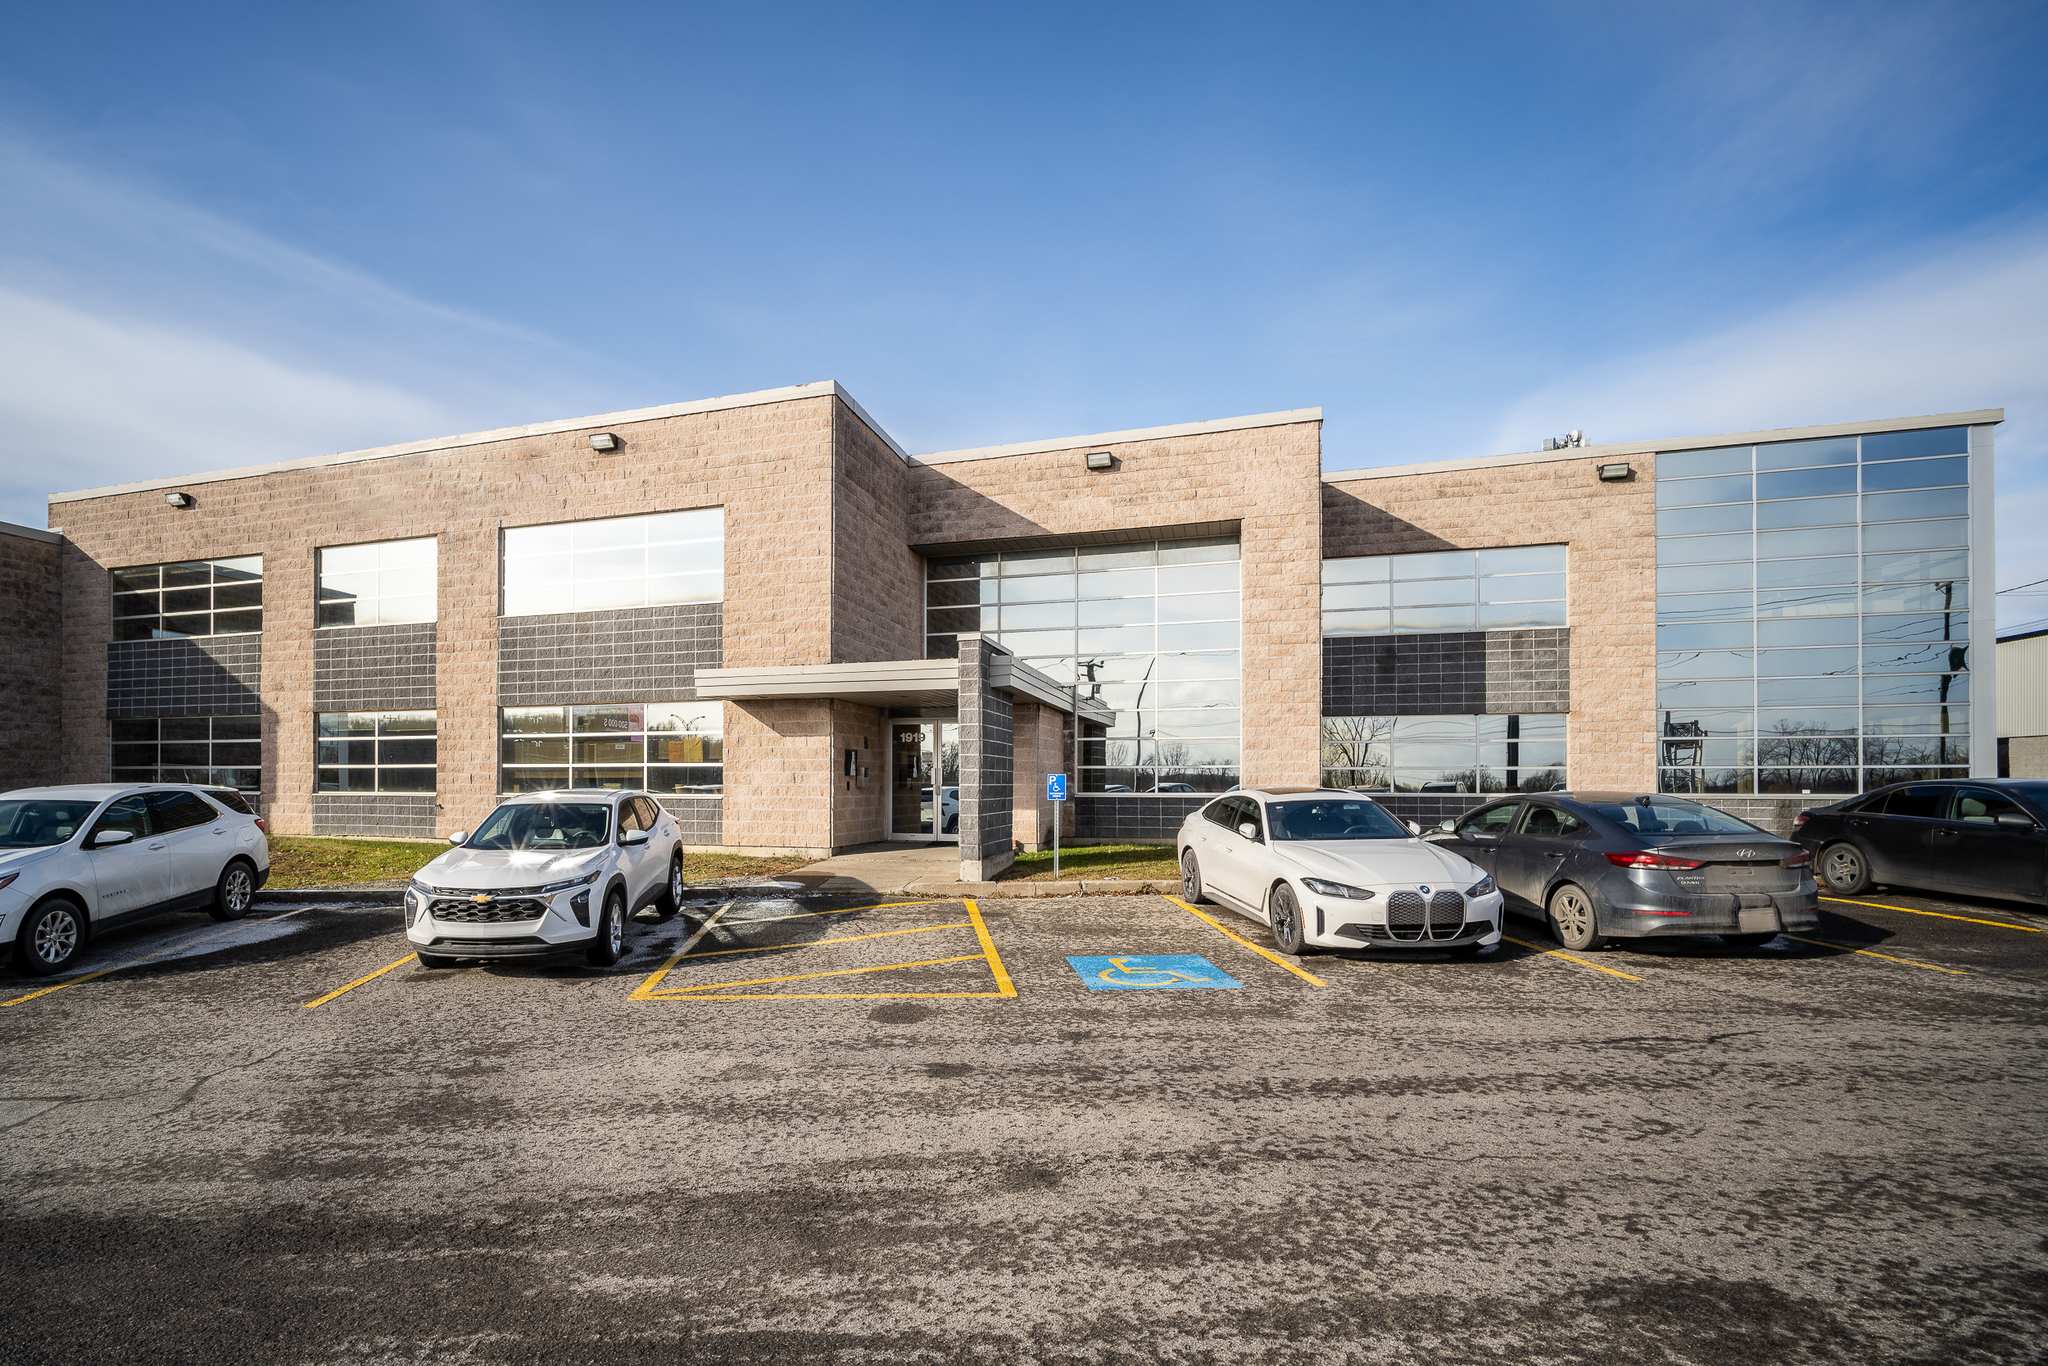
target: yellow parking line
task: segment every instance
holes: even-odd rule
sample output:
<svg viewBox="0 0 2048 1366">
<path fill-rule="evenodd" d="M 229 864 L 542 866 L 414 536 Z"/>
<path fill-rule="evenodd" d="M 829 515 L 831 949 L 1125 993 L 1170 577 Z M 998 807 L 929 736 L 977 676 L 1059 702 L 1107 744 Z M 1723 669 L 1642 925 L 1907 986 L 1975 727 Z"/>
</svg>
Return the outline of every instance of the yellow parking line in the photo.
<svg viewBox="0 0 2048 1366">
<path fill-rule="evenodd" d="M 310 1009 L 318 1007 L 407 963 L 416 961 L 418 955 L 413 953 L 357 979 L 311 1001 L 303 1003 L 302 1008 Z"/>
<path fill-rule="evenodd" d="M 1328 984 L 1280 955 L 1241 937 L 1218 920 L 1178 897 L 1167 895 L 1166 899 L 1188 911 L 1228 938 L 1264 957 L 1305 981 L 1320 987 Z"/>
<path fill-rule="evenodd" d="M 1821 897 L 1820 900 L 1845 904 L 1850 904 L 1938 918 L 1944 918 L 2017 930 L 2025 932 L 2047 932 L 2041 927 L 1986 920 L 1962 916 L 1837 897 Z"/>
<path fill-rule="evenodd" d="M 158 951 L 108 968 L 86 973 L 6 1001 L 0 1001 L 0 1008 L 10 1007 L 34 1000 L 70 986 L 97 979 L 133 966 L 137 966 L 194 945 L 207 942 L 236 932 L 254 923 L 270 923 L 302 914 L 313 907 L 302 908 L 260 921 L 237 921 L 227 928 L 168 945 Z"/>
<path fill-rule="evenodd" d="M 1632 981 L 1641 982 L 1645 979 L 1576 956 L 1559 950 L 1545 949 L 1538 945 L 1503 935 L 1503 940 L 1550 956 L 1556 956 L 1566 961 L 1592 968 L 1597 971 Z"/>
<path fill-rule="evenodd" d="M 1014 998 L 1018 995 L 1014 984 L 1002 962 L 974 899 L 968 898 L 964 902 L 983 952 L 998 986 L 997 996 L 1004 998 Z"/>
<path fill-rule="evenodd" d="M 664 989 L 659 997 L 671 999 L 687 994 L 714 993 L 728 988 L 774 984 L 831 977 L 856 975 L 894 969 L 941 965 L 982 960 L 984 954 L 977 953 L 957 957 L 817 972 L 726 983 L 714 983 L 688 987 Z M 926 995 L 989 995 L 993 993 L 918 993 Z"/>
<path fill-rule="evenodd" d="M 629 1001 L 657 999 L 650 994 L 666 976 L 712 929 L 737 902 L 729 901 L 719 907 L 713 914 L 700 924 L 698 928 L 666 962 L 643 981 L 628 997 Z"/>
<path fill-rule="evenodd" d="M 760 947 L 719 950 L 683 955 L 692 961 L 710 957 L 798 950 L 826 945 L 841 944 L 877 938 L 964 928 L 971 928 L 971 922 L 962 921 L 951 924 L 905 929 L 784 944 L 765 945 Z"/>
<path fill-rule="evenodd" d="M 1967 971 L 1944 967 L 1855 948 L 1806 938 L 1802 936 L 1788 934 L 1785 937 L 1801 942 L 1843 951 L 1871 956 L 1889 961 L 1952 975 L 1969 975 Z"/>
<path fill-rule="evenodd" d="M 745 919 L 732 922 L 736 925 L 760 925 L 811 917 L 846 915 L 866 910 L 935 904 L 941 904 L 941 899 L 928 899 L 901 903 L 884 903 L 877 905 L 798 913 L 781 916 Z"/>
</svg>

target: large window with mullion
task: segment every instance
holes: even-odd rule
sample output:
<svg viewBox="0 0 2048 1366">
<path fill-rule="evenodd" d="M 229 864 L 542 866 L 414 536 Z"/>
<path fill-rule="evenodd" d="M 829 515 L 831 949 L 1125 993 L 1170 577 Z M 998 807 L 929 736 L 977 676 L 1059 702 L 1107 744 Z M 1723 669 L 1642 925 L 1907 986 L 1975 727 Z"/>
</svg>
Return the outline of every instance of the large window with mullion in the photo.
<svg viewBox="0 0 2048 1366">
<path fill-rule="evenodd" d="M 1967 777 L 1970 758 L 1968 429 L 1946 428 L 1667 453 L 1657 459 L 1657 587 L 1660 788 L 1698 794 L 1789 793 L 1839 794 L 1924 777 Z"/>
<path fill-rule="evenodd" d="M 260 632 L 262 628 L 262 560 L 260 555 L 118 568 L 110 572 L 114 641 L 185 638 Z"/>
<path fill-rule="evenodd" d="M 318 714 L 316 731 L 316 791 L 323 793 L 430 793 L 437 789 L 437 715 L 431 711 L 383 711 Z"/>
<path fill-rule="evenodd" d="M 512 793 L 570 788 L 633 789 L 674 796 L 719 796 L 723 792 L 722 704 L 715 702 L 668 702 L 501 708 L 501 791 Z"/>
<path fill-rule="evenodd" d="M 517 616 L 635 608 L 662 605 L 723 601 L 724 525 L 721 507 L 506 529 L 503 533 L 501 575 L 502 615 Z"/>
<path fill-rule="evenodd" d="M 1239 542 L 1234 538 L 1205 538 L 1006 552 L 927 561 L 927 656 L 953 656 L 959 633 L 980 630 L 1039 670 L 1115 713 L 1111 723 L 1082 722 L 1077 789 L 1081 796 L 1194 794 L 1227 790 L 1238 782 L 1240 726 Z"/>
<path fill-rule="evenodd" d="M 1544 545 L 1333 558 L 1322 562 L 1323 635 L 1456 632 L 1566 626 L 1566 546 Z"/>
<path fill-rule="evenodd" d="M 1332 788 L 1428 794 L 1562 791 L 1566 786 L 1567 718 L 1562 714 L 1466 714 L 1462 715 L 1324 717 L 1322 724 L 1322 784 Z"/>
<path fill-rule="evenodd" d="M 115 718 L 110 721 L 112 780 L 118 782 L 212 785 L 252 792 L 261 791 L 261 719 L 255 715 Z"/>
<path fill-rule="evenodd" d="M 324 548 L 318 551 L 318 628 L 330 628 L 429 622 L 436 620 L 438 544 L 434 537 Z"/>
</svg>

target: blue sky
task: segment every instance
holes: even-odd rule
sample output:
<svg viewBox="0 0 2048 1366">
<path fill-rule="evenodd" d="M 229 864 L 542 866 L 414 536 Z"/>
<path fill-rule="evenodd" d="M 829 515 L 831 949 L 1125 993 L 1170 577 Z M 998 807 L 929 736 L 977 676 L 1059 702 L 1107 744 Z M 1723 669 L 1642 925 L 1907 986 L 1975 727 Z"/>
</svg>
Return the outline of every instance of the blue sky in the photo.
<svg viewBox="0 0 2048 1366">
<path fill-rule="evenodd" d="M 43 6 L 14 15 L 0 59 L 0 518 L 41 526 L 48 492 L 835 377 L 913 452 L 1319 405 L 1332 469 L 1525 449 L 1567 426 L 1610 441 L 2000 406 L 2001 587 L 2047 576 L 2048 348 L 2048 11 L 2037 4 L 1534 4 L 756 6 L 463 4 Z M 2006 621 L 2048 616 L 2048 594 L 2002 598 Z"/>
</svg>

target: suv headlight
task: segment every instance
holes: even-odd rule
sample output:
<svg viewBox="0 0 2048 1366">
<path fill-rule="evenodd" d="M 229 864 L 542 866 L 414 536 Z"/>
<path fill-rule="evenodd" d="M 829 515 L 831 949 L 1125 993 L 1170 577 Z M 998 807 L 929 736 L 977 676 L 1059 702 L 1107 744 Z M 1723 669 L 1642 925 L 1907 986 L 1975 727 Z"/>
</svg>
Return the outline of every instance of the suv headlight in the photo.
<svg viewBox="0 0 2048 1366">
<path fill-rule="evenodd" d="M 1466 889 L 1465 895 L 1469 898 L 1477 898 L 1492 894 L 1496 889 L 1496 885 L 1491 875 L 1482 877 L 1478 882 Z"/>
<path fill-rule="evenodd" d="M 591 885 L 598 881 L 602 873 L 601 869 L 584 876 L 545 885 L 541 889 L 542 895 L 549 895 Z"/>
<path fill-rule="evenodd" d="M 426 895 L 421 885 L 416 881 L 408 887 L 403 903 L 404 923 L 409 928 L 416 923 L 424 907 Z"/>
<path fill-rule="evenodd" d="M 1337 898 L 1360 900 L 1368 900 L 1374 898 L 1374 892 L 1345 884 L 1315 878 L 1305 877 L 1300 880 L 1306 888 L 1319 895 Z"/>
</svg>

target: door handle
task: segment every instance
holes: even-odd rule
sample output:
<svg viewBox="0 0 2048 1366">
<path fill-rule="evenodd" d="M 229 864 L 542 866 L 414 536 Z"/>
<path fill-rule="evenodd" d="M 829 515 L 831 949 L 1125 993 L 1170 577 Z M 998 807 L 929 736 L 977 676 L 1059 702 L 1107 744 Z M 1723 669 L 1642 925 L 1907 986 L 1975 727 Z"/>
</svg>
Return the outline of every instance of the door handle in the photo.
<svg viewBox="0 0 2048 1366">
<path fill-rule="evenodd" d="M 1561 850 L 1544 851 L 1544 856 L 1550 858 L 1561 859 L 1565 857 L 1567 851 Z"/>
<path fill-rule="evenodd" d="M 226 827 L 216 827 L 210 832 L 218 835 L 227 833 Z"/>
<path fill-rule="evenodd" d="M 151 849 L 162 849 L 166 846 L 161 842 L 152 842 L 147 847 Z"/>
</svg>

